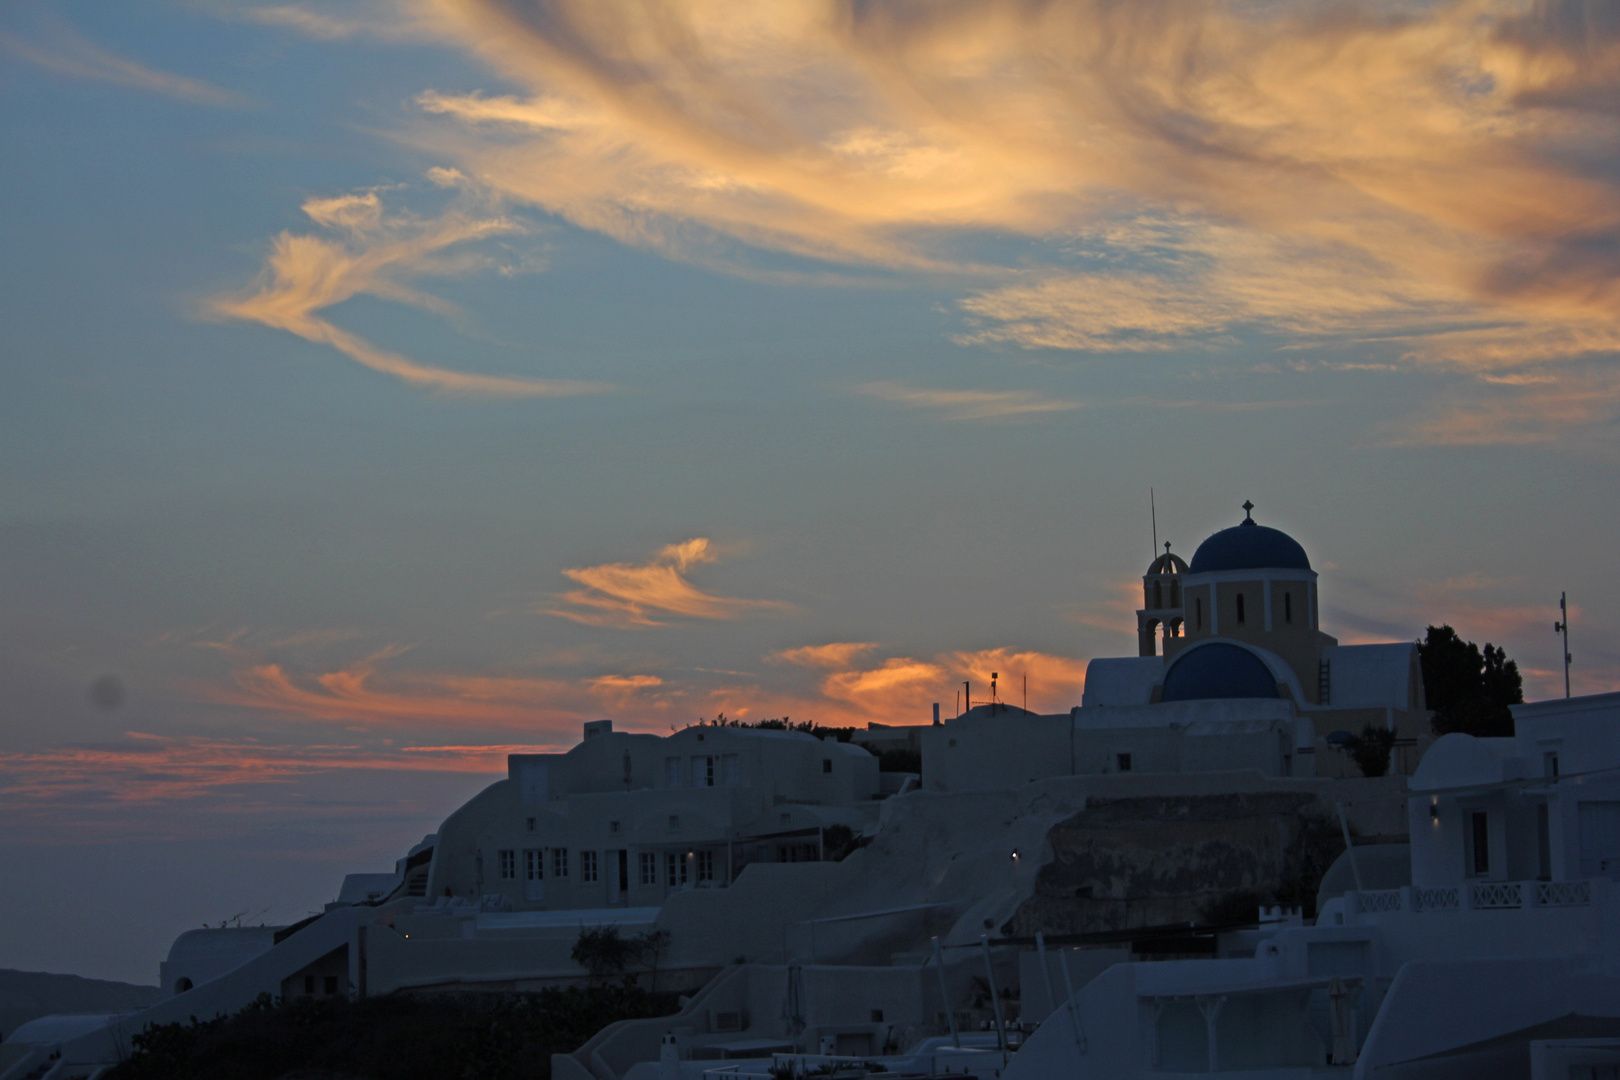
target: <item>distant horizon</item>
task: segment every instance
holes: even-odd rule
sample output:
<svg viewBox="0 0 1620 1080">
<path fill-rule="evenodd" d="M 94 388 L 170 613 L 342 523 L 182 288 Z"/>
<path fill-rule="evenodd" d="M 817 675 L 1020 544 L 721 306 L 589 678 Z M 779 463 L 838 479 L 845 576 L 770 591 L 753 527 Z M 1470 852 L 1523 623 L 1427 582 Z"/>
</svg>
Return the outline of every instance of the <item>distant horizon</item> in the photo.
<svg viewBox="0 0 1620 1080">
<path fill-rule="evenodd" d="M 1320 575 L 1322 629 L 1347 643 L 1417 639 L 1430 623 L 1508 650 L 1532 699 L 1563 695 L 1558 597 L 1568 591 L 1575 694 L 1620 690 L 1620 586 L 1591 566 L 1620 522 L 1613 496 L 1620 453 L 1620 186 L 1612 64 L 1620 27 L 1604 7 L 1568 2 L 1183 4 L 672 4 L 657 27 L 609 4 L 447 0 L 68 6 L 21 0 L 0 10 L 0 219 L 0 450 L 0 812 L 3 816 L 0 965 L 146 983 L 176 933 L 241 912 L 292 922 L 334 896 L 344 873 L 383 869 L 500 771 L 511 747 L 567 748 L 588 719 L 655 733 L 719 714 L 851 724 L 925 722 L 968 681 L 1028 679 L 1033 711 L 1078 705 L 1089 659 L 1133 654 L 1141 574 L 1168 539 L 1182 557 L 1245 513 L 1298 539 Z"/>
</svg>

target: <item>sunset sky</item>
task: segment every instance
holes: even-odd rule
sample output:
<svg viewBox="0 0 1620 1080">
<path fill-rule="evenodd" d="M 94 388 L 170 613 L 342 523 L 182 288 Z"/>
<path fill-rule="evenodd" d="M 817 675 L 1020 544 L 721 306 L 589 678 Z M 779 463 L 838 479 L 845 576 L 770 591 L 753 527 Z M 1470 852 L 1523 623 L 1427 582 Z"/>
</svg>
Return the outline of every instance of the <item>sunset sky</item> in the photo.
<svg viewBox="0 0 1620 1080">
<path fill-rule="evenodd" d="M 1620 689 L 1620 588 L 1606 562 L 1620 523 L 1620 8 L 1609 0 L 1061 0 L 456 0 L 13 2 L 0 6 L 0 839 L 0 965 L 150 982 L 174 934 L 208 920 L 293 922 L 333 897 L 345 871 L 382 870 L 501 770 L 508 749 L 570 747 L 588 719 L 651 732 L 725 715 L 914 724 L 992 671 L 1042 712 L 1078 705 L 1087 659 L 1134 652 L 1134 595 L 1157 534 L 1185 556 L 1253 499 L 1256 518 L 1298 537 L 1322 576 L 1323 628 L 1345 643 L 1414 638 L 1431 622 L 1507 647 L 1534 698 L 1562 692 L 1555 605 L 1570 591 L 1576 693 Z"/>
</svg>

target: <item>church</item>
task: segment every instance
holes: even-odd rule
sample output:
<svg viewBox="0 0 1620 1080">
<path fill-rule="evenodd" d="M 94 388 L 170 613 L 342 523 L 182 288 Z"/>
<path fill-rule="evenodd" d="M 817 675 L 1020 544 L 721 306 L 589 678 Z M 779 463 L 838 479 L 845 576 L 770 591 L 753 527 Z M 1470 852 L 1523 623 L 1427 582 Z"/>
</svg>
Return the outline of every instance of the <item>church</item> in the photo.
<svg viewBox="0 0 1620 1080">
<path fill-rule="evenodd" d="M 1266 776 L 1352 778 L 1368 774 L 1349 751 L 1360 742 L 1389 743 L 1387 773 L 1408 776 L 1431 741 L 1416 642 L 1343 645 L 1319 628 L 1318 577 L 1303 546 L 1285 532 L 1257 523 L 1247 501 L 1243 521 L 1207 537 L 1187 563 L 1166 548 L 1143 573 L 1142 608 L 1136 612 L 1138 656 L 1093 659 L 1088 666 L 1082 703 L 1065 714 L 1041 716 L 1005 706 L 978 707 L 923 733 L 924 790 L 987 790 L 1057 775 L 1212 772 L 1253 769 Z"/>
</svg>

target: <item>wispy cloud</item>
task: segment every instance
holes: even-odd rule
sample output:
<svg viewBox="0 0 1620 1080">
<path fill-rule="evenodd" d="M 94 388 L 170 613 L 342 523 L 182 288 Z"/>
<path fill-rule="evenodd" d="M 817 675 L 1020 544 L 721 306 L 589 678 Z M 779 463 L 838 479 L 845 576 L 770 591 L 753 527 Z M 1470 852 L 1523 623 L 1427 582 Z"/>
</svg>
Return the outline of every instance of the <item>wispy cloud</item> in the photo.
<svg viewBox="0 0 1620 1080">
<path fill-rule="evenodd" d="M 813 668 L 847 668 L 855 658 L 877 648 L 874 643 L 848 642 L 836 642 L 820 645 L 810 645 L 777 651 L 767 657 L 771 661 Z"/>
<path fill-rule="evenodd" d="M 427 365 L 379 347 L 325 319 L 320 313 L 358 295 L 368 295 L 449 315 L 452 306 L 407 284 L 411 278 L 427 275 L 459 275 L 486 268 L 491 261 L 466 250 L 478 241 L 523 231 L 521 225 L 510 217 L 476 211 L 471 204 L 459 200 L 437 218 L 425 220 L 387 213 L 376 189 L 327 198 L 312 198 L 303 205 L 304 214 L 338 238 L 283 232 L 272 241 L 272 250 L 256 283 L 244 293 L 213 298 L 206 309 L 215 316 L 259 323 L 334 348 L 359 364 L 418 386 L 451 394 L 499 396 L 563 396 L 604 392 L 610 387 L 599 383 L 476 374 Z M 446 184 L 460 180 L 459 174 L 440 173 Z"/>
<path fill-rule="evenodd" d="M 503 85 L 497 94 L 424 92 L 425 143 L 505 195 L 632 244 L 684 259 L 746 261 L 759 250 L 866 268 L 955 273 L 964 279 L 965 342 L 1135 354 L 1225 343 L 1256 329 L 1297 344 L 1331 340 L 1393 355 L 1394 363 L 1500 375 L 1520 366 L 1620 351 L 1620 179 L 1607 152 L 1620 117 L 1620 30 L 1605 0 L 1450 0 L 1420 5 L 1217 2 L 1213 0 L 1031 4 L 1010 0 L 849 6 L 667 3 L 654 20 L 617 5 L 561 0 L 539 8 L 515 0 L 427 0 L 413 9 L 487 64 Z M 989 233 L 1014 253 L 992 267 L 977 239 Z M 1574 396 L 1620 399 L 1616 389 L 1589 385 Z"/>
<path fill-rule="evenodd" d="M 238 107 L 252 103 L 247 97 L 201 80 L 154 69 L 105 49 L 89 41 L 60 21 L 49 23 L 43 38 L 31 39 L 0 30 L 0 51 L 61 75 L 127 87 L 196 104 L 217 107 Z"/>
<path fill-rule="evenodd" d="M 389 747 L 378 746 L 269 744 L 257 739 L 158 735 L 131 731 L 120 741 L 62 746 L 36 751 L 0 753 L 0 802 L 48 802 L 91 797 L 111 803 L 135 804 L 196 798 L 226 788 L 283 783 L 319 774 L 351 770 L 487 774 L 503 772 L 508 753 L 553 751 L 559 746 L 522 744 Z"/>
<path fill-rule="evenodd" d="M 909 407 L 936 410 L 943 419 L 968 421 L 981 420 L 1031 419 L 1048 414 L 1082 408 L 1083 402 L 1051 398 L 1027 391 L 947 390 L 920 388 L 894 382 L 872 382 L 857 387 L 859 392 L 882 400 Z"/>
<path fill-rule="evenodd" d="M 660 618 L 671 616 L 712 620 L 735 619 L 751 613 L 789 610 L 789 606 L 781 602 L 730 598 L 701 591 L 688 580 L 685 573 L 694 566 L 717 561 L 717 551 L 707 538 L 697 538 L 664 547 L 647 563 L 612 563 L 564 570 L 565 575 L 583 587 L 562 594 L 561 605 L 545 612 L 589 625 L 634 628 L 661 626 Z"/>
</svg>

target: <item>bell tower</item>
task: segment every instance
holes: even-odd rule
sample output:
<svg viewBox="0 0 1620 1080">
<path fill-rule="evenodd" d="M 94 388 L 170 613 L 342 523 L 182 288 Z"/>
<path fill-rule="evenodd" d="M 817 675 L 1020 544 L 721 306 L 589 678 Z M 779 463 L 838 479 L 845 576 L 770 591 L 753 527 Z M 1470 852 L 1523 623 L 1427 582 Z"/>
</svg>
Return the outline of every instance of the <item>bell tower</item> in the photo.
<svg viewBox="0 0 1620 1080">
<path fill-rule="evenodd" d="M 1136 612 L 1140 657 L 1159 655 L 1158 638 L 1162 636 L 1166 643 L 1181 636 L 1184 619 L 1182 577 L 1188 570 L 1187 564 L 1178 556 L 1171 553 L 1171 544 L 1164 542 L 1165 553 L 1154 560 L 1143 577 L 1144 606 Z"/>
</svg>

